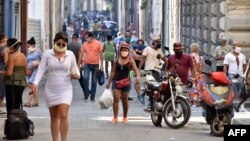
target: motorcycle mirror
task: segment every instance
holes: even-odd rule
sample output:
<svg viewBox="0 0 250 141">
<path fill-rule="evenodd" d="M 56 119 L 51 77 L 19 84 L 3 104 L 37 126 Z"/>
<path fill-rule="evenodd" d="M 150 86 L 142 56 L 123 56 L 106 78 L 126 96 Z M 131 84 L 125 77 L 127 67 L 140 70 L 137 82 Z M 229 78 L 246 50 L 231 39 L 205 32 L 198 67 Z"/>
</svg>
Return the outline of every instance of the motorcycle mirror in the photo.
<svg viewBox="0 0 250 141">
<path fill-rule="evenodd" d="M 164 50 L 165 50 L 169 51 L 169 47 L 165 46 L 164 45 Z"/>
<path fill-rule="evenodd" d="M 206 61 L 205 59 L 205 63 L 209 66 L 211 67 L 212 63 L 211 61 L 207 59 Z"/>
</svg>

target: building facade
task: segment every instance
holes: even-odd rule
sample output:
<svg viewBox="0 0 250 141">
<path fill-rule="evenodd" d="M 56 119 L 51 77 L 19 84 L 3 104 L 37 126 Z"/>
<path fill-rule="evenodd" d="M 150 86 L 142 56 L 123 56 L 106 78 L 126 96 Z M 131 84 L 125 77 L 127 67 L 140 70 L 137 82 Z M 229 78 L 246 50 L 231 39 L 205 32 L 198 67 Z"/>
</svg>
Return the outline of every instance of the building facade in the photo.
<svg viewBox="0 0 250 141">
<path fill-rule="evenodd" d="M 181 39 L 187 49 L 192 42 L 196 42 L 200 44 L 201 50 L 208 54 L 212 54 L 215 47 L 216 47 L 216 43 L 218 39 L 223 38 L 230 40 L 234 40 L 239 41 L 244 50 L 244 54 L 249 54 L 250 46 L 250 40 L 249 42 L 250 34 L 250 1 L 246 0 L 218 0 L 214 1 L 208 0 L 180 0 L 180 14 L 181 16 L 180 21 Z"/>
</svg>

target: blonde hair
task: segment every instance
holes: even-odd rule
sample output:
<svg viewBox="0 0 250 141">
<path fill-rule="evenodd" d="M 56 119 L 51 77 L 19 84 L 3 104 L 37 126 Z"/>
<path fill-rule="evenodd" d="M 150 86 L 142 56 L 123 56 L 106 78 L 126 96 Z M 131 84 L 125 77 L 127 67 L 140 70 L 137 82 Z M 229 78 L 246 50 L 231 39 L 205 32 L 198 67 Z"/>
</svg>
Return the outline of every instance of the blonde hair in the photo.
<svg viewBox="0 0 250 141">
<path fill-rule="evenodd" d="M 200 48 L 199 44 L 195 43 L 193 43 L 191 45 L 190 44 L 191 52 L 195 52 L 199 51 L 199 47 Z"/>
</svg>

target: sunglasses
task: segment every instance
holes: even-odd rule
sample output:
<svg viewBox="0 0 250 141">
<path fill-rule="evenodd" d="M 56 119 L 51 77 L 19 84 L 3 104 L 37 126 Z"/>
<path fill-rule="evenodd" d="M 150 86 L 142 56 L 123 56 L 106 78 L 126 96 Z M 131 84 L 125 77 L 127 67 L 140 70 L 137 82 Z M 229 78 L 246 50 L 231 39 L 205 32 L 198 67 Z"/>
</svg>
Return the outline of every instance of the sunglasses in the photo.
<svg viewBox="0 0 250 141">
<path fill-rule="evenodd" d="M 55 45 L 62 47 L 66 47 L 66 44 L 64 43 L 58 43 Z"/>
</svg>

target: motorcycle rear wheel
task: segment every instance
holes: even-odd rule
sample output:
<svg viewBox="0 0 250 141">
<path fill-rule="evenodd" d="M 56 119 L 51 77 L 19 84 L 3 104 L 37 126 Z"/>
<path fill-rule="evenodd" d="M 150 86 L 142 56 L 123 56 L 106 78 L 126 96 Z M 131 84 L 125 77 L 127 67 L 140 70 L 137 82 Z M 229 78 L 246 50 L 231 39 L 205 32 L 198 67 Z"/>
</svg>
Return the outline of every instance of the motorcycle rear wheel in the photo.
<svg viewBox="0 0 250 141">
<path fill-rule="evenodd" d="M 180 128 L 186 125 L 190 118 L 191 114 L 191 110 L 189 104 L 186 99 L 185 99 L 182 97 L 177 97 L 175 101 L 175 106 L 177 110 L 176 111 L 178 112 L 175 112 L 173 111 L 172 102 L 171 100 L 168 100 L 166 104 L 164 105 L 163 112 L 162 114 L 165 122 L 167 126 L 171 128 L 176 129 Z"/>
<path fill-rule="evenodd" d="M 154 126 L 159 127 L 161 127 L 162 120 L 162 116 L 157 114 L 152 113 L 151 116 L 152 124 L 153 122 Z"/>
<path fill-rule="evenodd" d="M 226 112 L 227 113 L 218 113 L 218 116 L 215 116 L 212 118 L 210 126 L 211 134 L 212 135 L 220 137 L 224 135 L 224 125 L 230 125 L 231 123 L 231 118 L 230 114 Z"/>
</svg>

